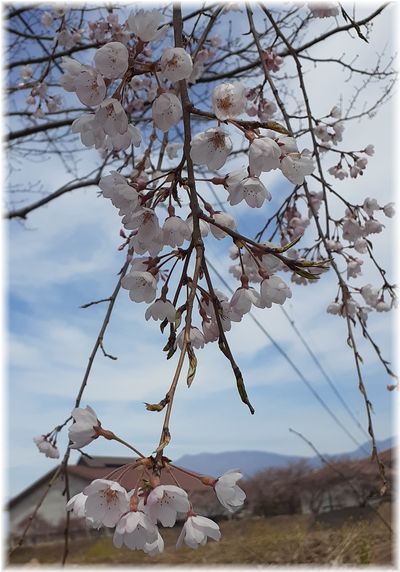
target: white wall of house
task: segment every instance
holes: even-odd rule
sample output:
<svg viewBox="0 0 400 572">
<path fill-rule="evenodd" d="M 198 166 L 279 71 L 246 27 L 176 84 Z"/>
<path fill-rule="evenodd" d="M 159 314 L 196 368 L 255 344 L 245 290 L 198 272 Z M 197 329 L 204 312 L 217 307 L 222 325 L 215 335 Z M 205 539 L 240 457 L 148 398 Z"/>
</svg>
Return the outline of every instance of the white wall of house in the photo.
<svg viewBox="0 0 400 572">
<path fill-rule="evenodd" d="M 28 495 L 24 496 L 13 505 L 9 511 L 9 527 L 10 535 L 15 538 L 22 532 L 23 528 L 21 524 L 28 519 L 35 509 L 48 486 L 46 481 L 40 485 L 34 488 Z M 49 524 L 49 527 L 57 525 L 65 519 L 66 496 L 62 494 L 65 488 L 65 484 L 64 479 L 59 478 L 52 486 L 43 503 L 38 512 L 38 516 Z M 70 495 L 72 496 L 82 491 L 84 487 L 89 483 L 85 480 L 69 474 L 69 479 Z"/>
</svg>

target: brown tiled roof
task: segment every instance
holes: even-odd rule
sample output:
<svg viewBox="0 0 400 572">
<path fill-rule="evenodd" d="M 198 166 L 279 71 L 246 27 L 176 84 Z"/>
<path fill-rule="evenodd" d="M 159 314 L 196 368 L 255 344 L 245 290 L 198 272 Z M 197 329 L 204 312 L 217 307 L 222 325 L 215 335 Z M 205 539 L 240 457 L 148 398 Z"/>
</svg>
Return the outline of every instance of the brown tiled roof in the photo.
<svg viewBox="0 0 400 572">
<path fill-rule="evenodd" d="M 89 457 L 81 455 L 76 465 L 69 465 L 68 470 L 68 474 L 86 480 L 88 484 L 95 479 L 108 478 L 115 479 L 119 477 L 124 469 L 116 471 L 116 469 L 130 463 L 134 463 L 135 459 L 128 457 Z M 199 492 L 209 490 L 210 487 L 203 485 L 197 478 L 187 475 L 174 467 L 172 471 L 176 479 L 176 482 L 168 471 L 163 470 L 160 477 L 161 484 L 168 485 L 176 485 L 177 483 L 188 492 L 198 491 Z M 39 486 L 44 483 L 48 482 L 58 467 L 53 469 L 9 501 L 7 508 L 11 508 L 13 506 Z M 136 486 L 142 473 L 142 468 L 136 467 L 129 470 L 125 473 L 119 481 L 128 491 Z"/>
<path fill-rule="evenodd" d="M 95 456 L 81 455 L 77 463 L 78 466 L 99 467 L 117 467 L 132 462 L 132 457 L 119 457 L 99 456 Z"/>
<path fill-rule="evenodd" d="M 114 465 L 107 464 L 106 466 L 87 466 L 78 464 L 69 467 L 69 474 L 74 475 L 83 479 L 87 479 L 88 483 L 95 479 L 104 478 L 118 479 L 122 486 L 129 490 L 135 487 L 143 472 L 143 467 L 128 468 L 124 469 L 122 464 L 120 469 L 116 470 Z M 210 488 L 203 484 L 196 478 L 188 475 L 180 471 L 175 466 L 172 470 L 175 480 L 167 470 L 163 470 L 160 477 L 161 484 L 168 485 L 176 485 L 178 481 L 180 486 L 189 492 L 192 491 L 206 490 Z M 134 462 L 130 458 L 129 463 Z M 147 478 L 145 473 L 144 478 Z"/>
</svg>

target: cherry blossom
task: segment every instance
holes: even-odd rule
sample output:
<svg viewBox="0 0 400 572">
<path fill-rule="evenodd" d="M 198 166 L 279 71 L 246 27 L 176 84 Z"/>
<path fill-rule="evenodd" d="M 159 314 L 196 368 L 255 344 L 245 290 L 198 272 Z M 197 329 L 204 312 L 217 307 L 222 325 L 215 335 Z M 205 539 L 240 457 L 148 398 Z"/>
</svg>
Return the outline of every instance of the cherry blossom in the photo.
<svg viewBox="0 0 400 572">
<path fill-rule="evenodd" d="M 309 207 L 309 217 L 311 218 L 313 214 L 313 211 L 317 212 L 318 211 L 323 200 L 323 192 L 321 191 L 317 193 L 313 192 L 310 192 Z"/>
<path fill-rule="evenodd" d="M 371 284 L 367 284 L 361 288 L 360 292 L 362 296 L 365 301 L 369 306 L 376 307 L 377 303 L 378 303 L 379 291 L 378 289 L 373 287 Z"/>
<path fill-rule="evenodd" d="M 47 108 L 49 113 L 54 113 L 60 110 L 62 102 L 62 100 L 61 96 L 49 96 L 46 101 Z"/>
<path fill-rule="evenodd" d="M 102 127 L 96 118 L 96 114 L 86 114 L 73 121 L 71 129 L 73 133 L 79 133 L 80 135 L 82 144 L 87 147 L 91 147 L 94 146 L 97 150 L 105 146 L 106 136 Z"/>
<path fill-rule="evenodd" d="M 123 77 L 128 68 L 128 63 L 129 53 L 127 47 L 120 42 L 109 42 L 97 50 L 94 57 L 95 68 L 105 77 L 112 80 Z"/>
<path fill-rule="evenodd" d="M 132 145 L 135 147 L 139 147 L 141 143 L 141 133 L 139 129 L 132 124 L 128 124 L 127 131 L 121 134 L 117 133 L 111 136 L 107 136 L 105 141 L 105 145 L 106 149 L 118 151 L 124 150 Z"/>
<path fill-rule="evenodd" d="M 144 508 L 146 513 L 154 524 L 156 524 L 158 520 L 164 527 L 171 527 L 175 524 L 178 513 L 186 513 L 189 511 L 190 505 L 187 494 L 184 490 L 174 485 L 159 485 L 152 490 L 148 496 Z"/>
<path fill-rule="evenodd" d="M 50 28 L 54 20 L 54 19 L 53 15 L 49 12 L 47 12 L 47 11 L 43 13 L 41 17 L 41 21 L 42 25 L 46 27 L 46 28 Z"/>
<path fill-rule="evenodd" d="M 147 271 L 142 271 L 132 270 L 122 279 L 121 283 L 122 287 L 129 290 L 129 296 L 132 301 L 149 303 L 153 301 L 156 295 L 157 282 L 153 274 Z"/>
<path fill-rule="evenodd" d="M 361 274 L 361 265 L 363 264 L 363 260 L 359 259 L 353 259 L 348 261 L 347 268 L 347 278 L 355 278 L 359 275 Z"/>
<path fill-rule="evenodd" d="M 233 117 L 235 117 L 244 111 L 246 102 L 245 99 L 245 87 L 239 82 L 235 83 L 224 83 L 214 88 L 212 96 L 212 100 L 214 112 L 218 119 L 223 120 Z"/>
<path fill-rule="evenodd" d="M 369 313 L 371 310 L 370 308 L 366 307 L 359 307 L 358 310 L 358 316 L 363 323 L 366 324 L 368 317 Z"/>
<path fill-rule="evenodd" d="M 131 12 L 127 20 L 127 25 L 130 30 L 144 42 L 154 41 L 160 38 L 168 28 L 167 24 L 159 29 L 159 25 L 163 22 L 163 16 L 160 10 L 154 9 L 149 11 L 141 9 L 135 13 Z"/>
<path fill-rule="evenodd" d="M 354 249 L 361 254 L 365 254 L 368 250 L 368 245 L 367 241 L 363 238 L 359 238 L 355 240 L 354 245 Z"/>
<path fill-rule="evenodd" d="M 210 231 L 210 226 L 207 221 L 202 220 L 201 218 L 199 221 L 200 232 L 202 237 L 207 237 Z M 189 228 L 191 233 L 193 233 L 193 218 L 191 214 L 190 214 L 186 220 L 186 222 Z"/>
<path fill-rule="evenodd" d="M 258 110 L 258 116 L 261 122 L 262 121 L 268 121 L 277 111 L 277 107 L 275 103 L 269 100 L 264 99 L 260 102 Z"/>
<path fill-rule="evenodd" d="M 269 273 L 271 274 L 277 271 L 282 268 L 282 263 L 280 259 L 272 254 L 265 254 L 262 256 L 261 263 L 262 267 Z M 260 243 L 262 246 L 266 246 L 271 248 L 275 248 L 278 246 L 268 241 Z M 259 280 L 258 269 L 257 270 L 257 280 Z M 254 262 L 253 259 L 250 260 Z"/>
<path fill-rule="evenodd" d="M 126 133 L 128 126 L 128 119 L 124 109 L 119 101 L 113 98 L 110 98 L 103 101 L 96 112 L 96 119 L 101 125 L 103 130 L 106 134 L 111 136 Z"/>
<path fill-rule="evenodd" d="M 226 181 L 226 184 L 229 195 L 229 201 L 231 205 L 235 205 L 239 203 L 244 199 L 250 207 L 257 208 L 261 208 L 265 201 L 271 200 L 271 195 L 258 177 L 249 177 L 246 169 L 241 170 L 230 173 Z"/>
<path fill-rule="evenodd" d="M 174 323 L 176 318 L 176 310 L 173 304 L 168 300 L 158 299 L 150 306 L 149 306 L 145 313 L 146 321 L 153 317 L 153 320 L 158 320 L 162 321 L 166 318 L 170 323 Z"/>
<path fill-rule="evenodd" d="M 336 4 L 328 2 L 309 2 L 308 5 L 313 17 L 318 18 L 325 18 L 339 15 L 339 10 Z"/>
<path fill-rule="evenodd" d="M 164 247 L 161 228 L 157 235 L 146 234 L 146 227 L 144 224 L 131 239 L 128 246 L 132 247 L 137 254 L 144 254 L 147 252 L 153 257 L 157 256 Z"/>
<path fill-rule="evenodd" d="M 208 169 L 213 170 L 221 168 L 225 163 L 227 158 L 232 150 L 232 142 L 227 133 L 222 128 L 211 128 L 198 134 L 191 140 L 191 157 L 194 163 L 194 164 L 207 165 Z"/>
<path fill-rule="evenodd" d="M 269 71 L 277 72 L 284 61 L 282 57 L 277 54 L 276 53 L 276 52 L 271 49 L 268 49 L 263 52 L 263 57 L 265 64 L 265 65 Z"/>
<path fill-rule="evenodd" d="M 163 234 L 164 243 L 169 245 L 172 247 L 181 246 L 185 240 L 190 240 L 192 234 L 189 227 L 185 221 L 178 216 L 171 216 L 166 219 L 162 228 Z"/>
<path fill-rule="evenodd" d="M 57 41 L 58 45 L 63 47 L 66 49 L 74 48 L 77 43 L 81 42 L 83 35 L 84 29 L 76 29 L 70 30 L 65 27 L 60 32 L 56 34 Z"/>
<path fill-rule="evenodd" d="M 370 218 L 365 223 L 364 227 L 364 231 L 366 235 L 379 233 L 383 230 L 384 226 L 383 224 L 382 224 L 378 221 L 376 219 Z"/>
<path fill-rule="evenodd" d="M 168 158 L 172 160 L 178 157 L 178 153 L 182 148 L 183 147 L 181 143 L 168 143 L 165 150 L 168 157 Z"/>
<path fill-rule="evenodd" d="M 289 180 L 291 182 L 296 185 L 303 185 L 306 175 L 311 175 L 314 169 L 314 164 L 313 160 L 307 151 L 303 151 L 302 153 L 292 153 L 285 156 L 282 160 L 280 165 L 282 172 Z"/>
<path fill-rule="evenodd" d="M 182 106 L 180 101 L 176 95 L 172 93 L 163 93 L 154 100 L 152 107 L 152 113 L 154 124 L 164 132 L 168 131 L 173 126 L 179 122 L 182 116 Z"/>
<path fill-rule="evenodd" d="M 79 408 L 72 409 L 71 415 L 75 421 L 69 428 L 68 433 L 69 439 L 73 443 L 69 446 L 73 449 L 79 449 L 85 446 L 98 437 L 98 433 L 97 431 L 100 426 L 100 423 L 94 410 L 89 405 L 85 409 Z"/>
<path fill-rule="evenodd" d="M 107 527 L 114 527 L 120 519 L 129 509 L 129 497 L 127 492 L 119 483 L 104 479 L 96 479 L 82 491 L 87 497 L 85 505 L 85 513 L 86 517 L 90 518 L 99 523 Z"/>
<path fill-rule="evenodd" d="M 332 137 L 332 142 L 335 144 L 342 141 L 342 135 L 344 131 L 344 125 L 342 122 L 338 122 L 334 124 L 333 123 L 332 127 L 334 134 Z"/>
<path fill-rule="evenodd" d="M 334 315 L 339 315 L 341 314 L 342 306 L 337 302 L 333 302 L 329 304 L 327 308 L 327 313 Z"/>
<path fill-rule="evenodd" d="M 228 297 L 217 289 L 215 288 L 214 293 L 218 301 L 218 313 L 223 331 L 229 331 L 231 328 L 232 309 Z M 206 330 L 205 336 L 206 342 L 209 341 L 206 336 L 213 336 L 213 332 L 215 332 L 215 327 L 218 327 L 215 312 L 214 305 L 210 299 L 202 299 L 202 307 L 207 315 L 211 317 L 211 322 L 203 322 L 202 327 L 203 327 L 203 331 Z M 241 317 L 236 321 L 241 321 Z"/>
<path fill-rule="evenodd" d="M 126 229 L 136 229 L 132 237 L 129 242 L 129 246 L 132 247 L 137 254 L 143 254 L 148 251 L 151 256 L 156 256 L 164 246 L 162 233 L 157 216 L 152 209 L 140 208 L 132 214 L 123 217 L 122 221 Z"/>
<path fill-rule="evenodd" d="M 364 153 L 365 153 L 370 156 L 373 156 L 375 152 L 374 145 L 370 144 L 364 149 Z"/>
<path fill-rule="evenodd" d="M 193 65 L 191 56 L 182 48 L 166 48 L 163 52 L 160 62 L 161 71 L 165 78 L 174 83 L 183 79 L 187 79 L 191 76 Z"/>
<path fill-rule="evenodd" d="M 351 317 L 355 316 L 358 306 L 356 302 L 353 298 L 348 298 L 344 303 L 342 307 L 342 314 L 344 317 L 346 313 Z"/>
<path fill-rule="evenodd" d="M 194 348 L 200 349 L 204 347 L 205 341 L 203 335 L 197 327 L 191 327 L 189 331 L 189 341 Z M 176 344 L 181 350 L 183 347 L 185 329 L 183 329 L 177 337 L 176 340 Z"/>
<path fill-rule="evenodd" d="M 341 112 L 340 108 L 336 105 L 331 109 L 329 116 L 333 118 L 338 119 L 341 117 Z"/>
<path fill-rule="evenodd" d="M 332 251 L 336 252 L 340 252 L 343 250 L 343 246 L 340 241 L 331 240 L 327 240 L 326 243 L 327 247 Z"/>
<path fill-rule="evenodd" d="M 363 204 L 363 208 L 366 213 L 370 216 L 372 216 L 375 210 L 379 210 L 381 208 L 378 204 L 376 199 L 367 197 L 364 201 Z"/>
<path fill-rule="evenodd" d="M 347 177 L 348 177 L 348 172 L 343 169 L 340 165 L 336 165 L 331 167 L 327 171 L 336 178 L 340 180 L 342 180 Z"/>
<path fill-rule="evenodd" d="M 144 552 L 150 556 L 152 557 L 156 556 L 160 554 L 164 551 L 164 541 L 159 532 L 158 530 L 157 532 L 157 539 L 152 543 L 146 543 L 143 548 Z"/>
<path fill-rule="evenodd" d="M 395 209 L 394 207 L 395 203 L 393 202 L 391 202 L 387 204 L 382 209 L 386 217 L 390 218 L 394 217 L 395 213 Z"/>
<path fill-rule="evenodd" d="M 259 294 L 254 288 L 250 287 L 241 287 L 236 290 L 231 299 L 230 306 L 236 314 L 243 315 L 249 312 L 251 309 L 252 304 L 258 307 L 263 307 L 263 304 Z"/>
<path fill-rule="evenodd" d="M 237 225 L 235 220 L 230 214 L 222 212 L 215 212 L 213 216 L 214 221 L 232 230 L 235 230 Z M 224 238 L 227 236 L 226 232 L 211 223 L 210 228 L 211 232 L 215 238 L 219 240 Z"/>
<path fill-rule="evenodd" d="M 188 80 L 189 83 L 196 83 L 199 78 L 203 75 L 205 62 L 211 58 L 213 54 L 209 50 L 201 49 L 197 54 L 194 61 L 193 65 L 193 69 L 189 79 Z"/>
<path fill-rule="evenodd" d="M 283 305 L 287 298 L 291 298 L 292 294 L 290 289 L 280 277 L 274 275 L 268 278 L 264 279 L 261 283 L 261 291 L 260 289 L 262 303 L 263 302 L 267 307 L 271 308 L 272 303 Z"/>
<path fill-rule="evenodd" d="M 364 230 L 354 219 L 350 218 L 346 218 L 343 224 L 342 231 L 343 239 L 351 241 L 354 241 L 364 235 Z"/>
<path fill-rule="evenodd" d="M 220 541 L 221 534 L 218 525 L 213 521 L 205 517 L 196 515 L 190 515 L 187 519 L 178 538 L 176 547 L 180 548 L 184 542 L 189 547 L 195 549 L 200 545 L 205 545 L 207 542 L 207 538 L 209 537 L 216 541 Z"/>
<path fill-rule="evenodd" d="M 138 207 L 138 194 L 137 190 L 130 186 L 125 178 L 114 170 L 111 174 L 101 178 L 99 182 L 99 187 L 103 192 L 103 197 L 110 199 L 113 205 L 120 210 L 120 215 L 131 213 Z"/>
<path fill-rule="evenodd" d="M 76 90 L 76 82 L 80 74 L 87 70 L 88 66 L 83 65 L 74 59 L 64 55 L 61 59 L 61 66 L 63 70 L 64 74 L 60 77 L 59 84 L 67 91 L 72 92 Z M 104 99 L 104 97 L 100 100 Z M 105 89 L 105 83 L 104 86 Z"/>
<path fill-rule="evenodd" d="M 83 518 L 86 516 L 85 511 L 87 496 L 82 491 L 71 498 L 66 505 L 66 511 L 73 511 L 74 515 L 78 518 Z"/>
<path fill-rule="evenodd" d="M 310 224 L 310 222 L 309 218 L 303 217 L 302 218 L 298 217 L 294 217 L 292 218 L 291 218 L 288 226 L 291 230 L 291 236 L 296 237 L 301 236 L 304 232 L 305 228 Z"/>
<path fill-rule="evenodd" d="M 202 326 L 205 344 L 216 341 L 219 337 L 220 333 L 219 334 L 219 329 L 217 321 L 212 319 L 207 319 L 207 321 L 203 319 Z"/>
<path fill-rule="evenodd" d="M 233 512 L 243 505 L 246 496 L 243 490 L 236 484 L 238 480 L 242 479 L 243 477 L 242 473 L 236 469 L 231 469 L 217 479 L 214 485 L 214 489 L 218 499 L 223 506 L 231 512 Z"/>
<path fill-rule="evenodd" d="M 32 76 L 33 75 L 33 71 L 32 66 L 28 64 L 21 67 L 21 70 L 20 74 L 21 78 L 25 80 L 29 80 Z"/>
<path fill-rule="evenodd" d="M 113 543 L 116 548 L 120 548 L 125 545 L 132 550 L 143 550 L 146 544 L 152 544 L 158 540 L 158 531 L 156 526 L 151 521 L 147 515 L 140 511 L 132 511 L 134 512 L 129 512 L 121 517 L 117 524 L 113 538 Z"/>
<path fill-rule="evenodd" d="M 376 304 L 375 308 L 377 312 L 387 312 L 391 310 L 391 306 L 383 300 L 381 300 Z"/>
<path fill-rule="evenodd" d="M 80 101 L 85 105 L 91 107 L 99 105 L 104 100 L 106 93 L 106 86 L 102 75 L 92 68 L 87 67 L 77 75 L 74 82 L 76 94 Z"/>
<path fill-rule="evenodd" d="M 249 165 L 251 176 L 259 176 L 262 172 L 266 172 L 280 167 L 280 163 L 279 159 L 281 154 L 281 150 L 278 144 L 272 139 L 268 137 L 261 137 L 254 140 L 251 144 L 249 150 Z"/>
<path fill-rule="evenodd" d="M 130 230 L 136 229 L 141 230 L 143 234 L 147 235 L 151 238 L 156 237 L 161 231 L 159 223 L 158 217 L 154 210 L 146 207 L 143 207 L 134 212 L 131 216 L 123 218 L 124 227 Z"/>
<path fill-rule="evenodd" d="M 33 438 L 33 440 L 41 453 L 45 454 L 46 457 L 51 458 L 59 458 L 60 454 L 58 449 L 56 445 L 48 441 L 44 435 L 40 435 Z"/>
<path fill-rule="evenodd" d="M 330 137 L 331 138 L 326 125 L 320 124 L 318 124 L 314 129 L 313 131 L 316 137 L 321 140 L 321 141 L 326 142 L 330 141 Z"/>
</svg>

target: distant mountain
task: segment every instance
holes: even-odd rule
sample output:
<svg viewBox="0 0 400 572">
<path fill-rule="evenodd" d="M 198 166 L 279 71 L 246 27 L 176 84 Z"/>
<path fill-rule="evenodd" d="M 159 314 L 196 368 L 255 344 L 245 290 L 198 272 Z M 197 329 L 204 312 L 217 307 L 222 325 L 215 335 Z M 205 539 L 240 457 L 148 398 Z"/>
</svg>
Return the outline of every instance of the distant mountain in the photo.
<svg viewBox="0 0 400 572">
<path fill-rule="evenodd" d="M 365 443 L 355 450 L 349 453 L 345 453 L 338 455 L 332 455 L 328 458 L 346 457 L 355 460 L 361 459 L 367 457 L 371 454 L 371 441 Z M 394 447 L 395 443 L 394 437 L 390 437 L 383 440 L 377 441 L 377 445 L 378 451 L 383 451 L 388 449 Z"/>
<path fill-rule="evenodd" d="M 250 477 L 257 472 L 264 469 L 274 467 L 284 467 L 291 463 L 302 459 L 304 457 L 296 456 L 283 455 L 261 451 L 231 451 L 233 452 L 209 453 L 204 453 L 189 455 L 185 455 L 175 461 L 175 464 L 192 470 L 201 474 L 221 475 L 228 470 L 234 468 L 240 468 L 246 477 Z"/>
<path fill-rule="evenodd" d="M 262 451 L 229 451 L 231 452 L 189 454 L 181 457 L 174 462 L 176 464 L 201 474 L 207 474 L 217 476 L 222 474 L 230 469 L 236 468 L 240 468 L 245 477 L 250 477 L 259 471 L 270 468 L 275 468 L 284 467 L 291 463 L 301 460 L 307 460 L 311 466 L 318 466 L 321 464 L 318 456 L 310 457 L 305 457 L 290 455 L 284 455 Z M 341 458 L 345 457 L 356 460 L 367 457 L 370 453 L 371 445 L 367 442 L 354 451 L 347 453 L 332 455 L 323 455 L 330 459 Z M 394 438 L 390 438 L 377 442 L 378 450 L 382 451 L 394 446 Z"/>
</svg>

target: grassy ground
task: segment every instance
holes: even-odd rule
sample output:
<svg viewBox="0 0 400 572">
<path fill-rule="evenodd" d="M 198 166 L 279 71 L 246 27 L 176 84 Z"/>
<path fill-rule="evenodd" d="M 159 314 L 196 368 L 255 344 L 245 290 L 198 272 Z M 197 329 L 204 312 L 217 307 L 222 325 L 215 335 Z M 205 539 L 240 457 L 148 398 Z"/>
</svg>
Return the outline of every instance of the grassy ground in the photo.
<svg viewBox="0 0 400 572">
<path fill-rule="evenodd" d="M 118 550 L 113 547 L 111 538 L 74 540 L 71 544 L 68 562 L 72 564 L 89 565 L 109 564 L 134 565 L 152 564 L 171 565 L 257 564 L 329 564 L 333 565 L 350 564 L 357 565 L 380 564 L 393 565 L 393 539 L 380 519 L 362 508 L 341 513 L 337 512 L 324 515 L 316 521 L 308 515 L 280 516 L 265 518 L 252 517 L 239 520 L 225 521 L 220 523 L 222 538 L 218 544 L 212 541 L 196 550 L 186 548 L 176 551 L 175 544 L 181 527 L 162 530 L 167 550 L 163 555 L 152 559 L 142 553 L 125 549 Z M 59 563 L 62 552 L 62 544 L 22 548 L 13 555 L 10 564 L 20 564 L 29 562 L 33 565 Z M 380 508 L 381 514 L 390 521 L 390 507 L 385 505 Z"/>
</svg>

